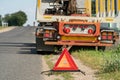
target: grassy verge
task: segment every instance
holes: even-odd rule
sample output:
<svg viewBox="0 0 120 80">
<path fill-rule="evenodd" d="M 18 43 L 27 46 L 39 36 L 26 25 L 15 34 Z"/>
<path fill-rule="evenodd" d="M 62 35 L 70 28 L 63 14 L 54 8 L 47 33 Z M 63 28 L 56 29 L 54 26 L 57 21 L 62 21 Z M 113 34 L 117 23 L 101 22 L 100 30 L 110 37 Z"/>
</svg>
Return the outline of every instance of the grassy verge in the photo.
<svg viewBox="0 0 120 80">
<path fill-rule="evenodd" d="M 98 74 L 99 80 L 120 80 L 120 72 L 114 72 L 110 73 L 104 73 Z"/>
<path fill-rule="evenodd" d="M 120 76 L 119 78 L 120 74 L 120 44 L 119 46 L 113 49 L 113 50 L 106 51 L 102 52 L 104 51 L 87 50 L 79 49 L 81 50 L 72 50 L 74 51 L 70 53 L 72 53 L 72 56 L 74 56 L 74 58 L 80 59 L 84 64 L 98 71 L 96 74 L 96 75 L 98 78 L 98 80 L 120 80 Z M 61 75 L 64 79 L 65 80 L 74 80 L 72 76 L 72 74 L 68 73 L 57 73 L 54 75 Z M 46 55 L 45 58 L 46 59 L 48 66 L 49 64 L 50 69 L 52 69 L 54 65 L 52 61 L 51 59 L 50 61 L 51 58 L 55 56 L 56 55 Z"/>
<path fill-rule="evenodd" d="M 76 58 L 80 59 L 85 65 L 89 66 L 94 69 L 100 69 L 101 68 L 101 64 L 105 63 L 104 62 L 104 58 L 105 59 L 104 57 L 107 57 L 107 58 L 112 54 L 110 52 L 106 53 L 107 52 L 102 52 L 91 50 L 81 50 L 73 52 L 72 51 L 72 55 Z"/>
<path fill-rule="evenodd" d="M 64 79 L 62 80 L 74 80 L 71 74 L 72 73 L 66 72 L 55 72 L 54 75 L 59 76 L 60 76 Z M 52 61 L 54 60 L 51 60 L 52 58 L 56 56 L 57 55 L 45 55 L 44 57 L 49 68 L 52 69 L 54 67 L 54 63 Z M 59 79 L 54 79 L 57 80 L 61 80 Z"/>
<path fill-rule="evenodd" d="M 4 27 L 0 26 L 0 30 L 5 28 L 7 27 Z"/>
<path fill-rule="evenodd" d="M 4 28 L 0 26 L 0 30 Z"/>
<path fill-rule="evenodd" d="M 72 55 L 76 58 L 80 59 L 84 64 L 94 69 L 97 69 L 98 70 L 98 74 L 97 72 L 96 75 L 99 79 L 100 80 L 120 80 L 120 62 L 119 58 L 120 60 L 120 54 L 119 56 L 120 51 L 120 47 L 119 47 L 117 48 L 116 49 L 116 50 L 107 51 L 103 52 L 102 51 L 86 50 L 80 50 L 72 52 Z"/>
</svg>

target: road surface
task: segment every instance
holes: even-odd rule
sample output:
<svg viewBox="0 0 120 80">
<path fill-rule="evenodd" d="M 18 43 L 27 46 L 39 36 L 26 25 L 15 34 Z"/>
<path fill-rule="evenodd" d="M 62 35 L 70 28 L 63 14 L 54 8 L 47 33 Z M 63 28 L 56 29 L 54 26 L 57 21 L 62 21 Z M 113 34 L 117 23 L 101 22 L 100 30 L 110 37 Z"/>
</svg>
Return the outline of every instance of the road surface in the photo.
<svg viewBox="0 0 120 80">
<path fill-rule="evenodd" d="M 34 28 L 32 27 L 23 27 L 21 28 L 15 28 L 15 29 L 8 32 L 0 33 L 0 80 L 43 80 L 41 73 L 42 70 L 41 69 L 42 66 L 41 61 L 41 55 L 37 54 L 36 55 L 35 46 L 35 42 L 34 44 L 35 40 L 34 40 L 35 38 L 33 32 L 34 32 Z"/>
</svg>

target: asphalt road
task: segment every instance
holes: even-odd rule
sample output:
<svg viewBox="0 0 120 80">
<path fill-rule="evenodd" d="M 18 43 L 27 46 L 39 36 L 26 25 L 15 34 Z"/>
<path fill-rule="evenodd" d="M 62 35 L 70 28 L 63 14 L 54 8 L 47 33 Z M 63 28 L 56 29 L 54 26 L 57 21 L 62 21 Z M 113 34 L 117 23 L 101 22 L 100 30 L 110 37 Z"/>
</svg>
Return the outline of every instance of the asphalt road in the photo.
<svg viewBox="0 0 120 80">
<path fill-rule="evenodd" d="M 41 55 L 37 54 L 36 55 L 35 46 L 35 38 L 33 32 L 34 32 L 34 28 L 32 27 L 23 27 L 21 28 L 15 28 L 15 29 L 8 32 L 0 33 L 0 80 L 43 80 L 41 73 L 42 69 L 41 71 L 42 64 L 41 66 Z"/>
</svg>

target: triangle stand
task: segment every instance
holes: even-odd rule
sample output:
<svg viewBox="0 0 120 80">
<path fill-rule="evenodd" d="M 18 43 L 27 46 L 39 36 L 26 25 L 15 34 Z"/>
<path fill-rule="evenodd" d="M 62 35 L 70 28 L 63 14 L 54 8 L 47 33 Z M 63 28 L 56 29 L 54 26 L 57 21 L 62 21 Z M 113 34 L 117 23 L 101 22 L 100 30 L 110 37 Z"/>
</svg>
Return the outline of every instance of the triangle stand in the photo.
<svg viewBox="0 0 120 80">
<path fill-rule="evenodd" d="M 66 48 L 65 47 L 61 54 L 54 66 L 52 70 L 46 71 L 44 71 L 40 74 L 44 74 L 42 73 L 46 74 L 45 73 L 49 75 L 52 75 L 54 71 L 55 72 L 80 72 L 85 75 L 85 72 L 84 72 L 79 69 L 78 68 L 75 63 L 70 54 Z"/>
<path fill-rule="evenodd" d="M 54 72 L 80 72 L 85 75 L 85 72 L 84 72 L 80 70 L 79 70 L 71 56 L 67 49 L 68 48 L 64 48 L 64 49 L 61 54 L 56 63 L 51 71 Z"/>
</svg>

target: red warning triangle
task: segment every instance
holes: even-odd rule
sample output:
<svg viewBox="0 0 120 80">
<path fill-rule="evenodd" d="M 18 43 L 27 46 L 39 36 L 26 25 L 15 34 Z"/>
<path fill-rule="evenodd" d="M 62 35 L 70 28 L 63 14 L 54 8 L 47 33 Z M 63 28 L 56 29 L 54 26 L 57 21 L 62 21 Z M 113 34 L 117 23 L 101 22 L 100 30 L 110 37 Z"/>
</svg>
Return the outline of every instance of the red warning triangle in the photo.
<svg viewBox="0 0 120 80">
<path fill-rule="evenodd" d="M 66 48 L 65 48 L 61 54 L 53 69 L 55 71 L 74 71 L 78 70 L 78 68 L 72 58 L 70 54 Z"/>
</svg>

